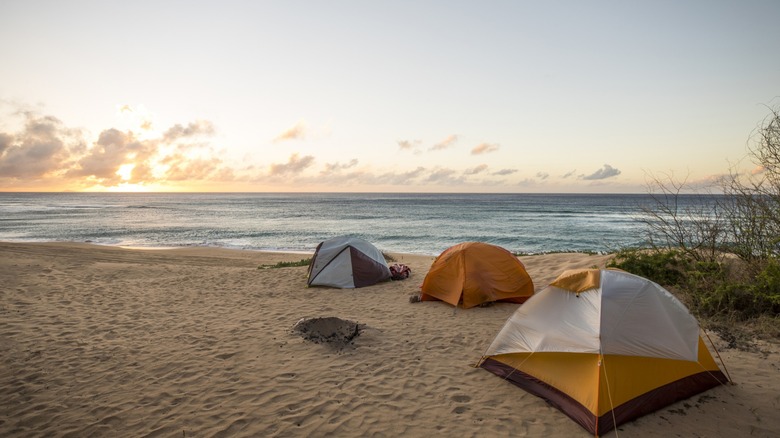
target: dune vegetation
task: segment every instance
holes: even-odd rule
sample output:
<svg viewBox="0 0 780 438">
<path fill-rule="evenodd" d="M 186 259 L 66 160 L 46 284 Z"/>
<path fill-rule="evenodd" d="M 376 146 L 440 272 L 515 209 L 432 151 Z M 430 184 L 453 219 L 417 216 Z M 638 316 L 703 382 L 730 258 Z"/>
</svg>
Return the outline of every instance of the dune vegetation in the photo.
<svg viewBox="0 0 780 438">
<path fill-rule="evenodd" d="M 780 107 L 774 107 L 749 138 L 747 158 L 756 166 L 751 173 L 739 173 L 735 167 L 708 187 L 696 189 L 685 181 L 680 181 L 671 176 L 652 179 L 647 188 L 655 203 L 643 208 L 643 213 L 638 219 L 645 225 L 647 246 L 640 248 L 620 249 L 609 265 L 649 278 L 673 291 L 706 326 L 732 337 L 739 331 L 771 338 L 780 338 L 780 197 Z M 702 194 L 722 193 L 715 202 L 680 203 L 680 196 L 693 190 Z"/>
</svg>

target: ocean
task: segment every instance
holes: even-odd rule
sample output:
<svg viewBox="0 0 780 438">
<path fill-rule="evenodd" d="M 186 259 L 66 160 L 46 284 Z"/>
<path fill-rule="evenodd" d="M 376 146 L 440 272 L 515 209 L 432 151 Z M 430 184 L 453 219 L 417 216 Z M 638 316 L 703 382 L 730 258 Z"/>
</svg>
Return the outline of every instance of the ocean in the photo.
<svg viewBox="0 0 780 438">
<path fill-rule="evenodd" d="M 517 253 L 538 253 L 572 251 L 604 253 L 642 244 L 646 226 L 639 222 L 642 207 L 654 205 L 652 196 L 637 194 L 485 194 L 285 193 L 0 193 L 0 241 L 47 241 L 90 242 L 95 244 L 150 248 L 200 246 L 258 250 L 312 252 L 321 241 L 340 235 L 349 235 L 366 239 L 383 251 L 435 255 L 455 244 L 467 241 L 480 241 L 497 245 Z M 693 202 L 701 199 L 694 195 L 683 195 L 680 200 Z"/>
</svg>

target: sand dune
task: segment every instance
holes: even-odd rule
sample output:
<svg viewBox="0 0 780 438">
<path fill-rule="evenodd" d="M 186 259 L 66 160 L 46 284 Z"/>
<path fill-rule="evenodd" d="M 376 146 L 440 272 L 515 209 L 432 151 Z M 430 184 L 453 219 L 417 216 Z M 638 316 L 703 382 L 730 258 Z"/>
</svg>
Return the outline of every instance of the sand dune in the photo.
<svg viewBox="0 0 780 438">
<path fill-rule="evenodd" d="M 473 367 L 517 303 L 462 310 L 440 302 L 409 303 L 409 296 L 416 293 L 433 258 L 398 254 L 397 260 L 412 267 L 412 278 L 356 290 L 306 288 L 306 267 L 256 269 L 262 264 L 299 260 L 303 255 L 199 248 L 167 250 L 137 250 L 67 243 L 27 244 L 0 242 L 0 437 L 58 436 L 199 436 L 476 436 L 590 436 L 578 425 L 543 401 L 484 371 Z M 756 352 L 733 351 L 713 335 L 735 384 L 716 388 L 619 427 L 618 436 L 780 436 L 780 357 L 779 345 L 763 343 Z M 301 318 L 332 316 L 358 322 L 364 330 L 343 349 L 307 341 L 291 329 Z M 578 254 L 556 254 L 522 258 L 539 290 L 565 269 L 603 265 L 609 257 Z"/>
</svg>

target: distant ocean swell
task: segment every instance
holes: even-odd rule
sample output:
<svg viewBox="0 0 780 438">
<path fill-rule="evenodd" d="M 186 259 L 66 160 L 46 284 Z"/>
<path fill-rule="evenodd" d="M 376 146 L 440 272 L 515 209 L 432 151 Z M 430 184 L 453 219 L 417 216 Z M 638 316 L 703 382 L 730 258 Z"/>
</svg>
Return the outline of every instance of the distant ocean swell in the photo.
<svg viewBox="0 0 780 438">
<path fill-rule="evenodd" d="M 531 253 L 562 251 L 610 252 L 623 247 L 641 245 L 645 230 L 637 220 L 643 205 L 651 205 L 652 199 L 644 195 L 429 194 L 235 194 L 25 193 L 0 193 L 0 240 L 93 242 L 99 244 L 146 247 L 208 246 L 263 250 L 313 251 L 320 241 L 339 235 L 351 235 L 367 239 L 382 250 L 435 255 L 450 246 L 465 241 L 480 241 L 495 244 L 514 252 Z M 701 197 L 682 198 L 686 202 L 703 202 Z"/>
</svg>

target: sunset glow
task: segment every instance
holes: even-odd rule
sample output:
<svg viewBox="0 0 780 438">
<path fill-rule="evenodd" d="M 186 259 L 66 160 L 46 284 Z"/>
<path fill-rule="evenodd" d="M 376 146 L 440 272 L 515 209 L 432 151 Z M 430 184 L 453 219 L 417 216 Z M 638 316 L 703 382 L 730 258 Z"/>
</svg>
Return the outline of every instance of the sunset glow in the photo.
<svg viewBox="0 0 780 438">
<path fill-rule="evenodd" d="M 645 192 L 648 177 L 670 174 L 702 187 L 728 171 L 752 172 L 756 165 L 743 160 L 753 130 L 780 97 L 780 57 L 766 56 L 780 39 L 779 2 L 654 4 L 491 2 L 436 7 L 432 4 L 368 4 L 347 1 L 349 13 L 319 2 L 304 2 L 305 15 L 294 5 L 235 1 L 191 4 L 183 16 L 178 4 L 141 1 L 130 4 L 45 1 L 41 3 L 3 2 L 0 8 L 0 59 L 16 68 L 0 69 L 0 190 L 155 191 L 532 192 Z M 131 39 L 117 29 L 144 28 Z M 65 62 L 79 69 L 61 69 Z"/>
<path fill-rule="evenodd" d="M 106 191 L 111 192 L 141 192 L 160 191 L 158 190 L 152 190 L 148 187 L 142 185 L 136 184 L 120 183 L 116 185 L 106 188 Z"/>
<path fill-rule="evenodd" d="M 122 181 L 126 181 L 130 180 L 135 164 L 130 163 L 128 164 L 124 164 L 120 165 L 116 173 L 118 175 L 121 177 Z"/>
</svg>

